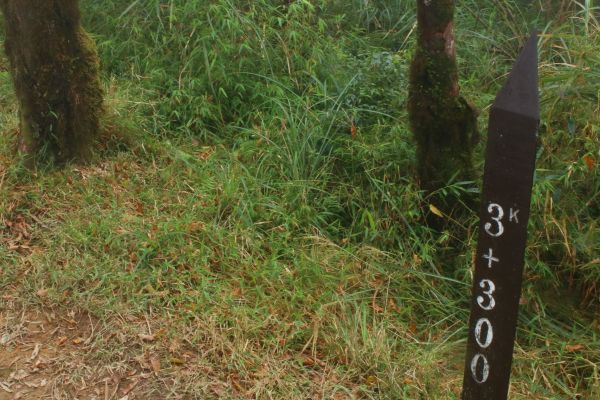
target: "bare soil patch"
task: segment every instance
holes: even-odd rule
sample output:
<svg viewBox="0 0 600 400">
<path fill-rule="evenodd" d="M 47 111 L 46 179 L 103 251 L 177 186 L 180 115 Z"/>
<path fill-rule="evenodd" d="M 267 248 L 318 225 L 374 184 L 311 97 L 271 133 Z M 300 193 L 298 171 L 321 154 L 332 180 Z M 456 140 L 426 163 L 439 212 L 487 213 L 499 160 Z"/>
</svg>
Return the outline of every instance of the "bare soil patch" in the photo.
<svg viewBox="0 0 600 400">
<path fill-rule="evenodd" d="M 141 363 L 124 356 L 123 360 L 104 361 L 99 358 L 95 346 L 98 339 L 100 324 L 87 314 L 71 312 L 66 315 L 58 315 L 51 310 L 38 312 L 20 311 L 11 307 L 0 312 L 0 400 L 35 399 L 95 399 L 102 400 L 113 399 L 126 400 L 159 398 L 150 396 L 144 389 L 157 371 L 153 371 L 151 362 L 145 370 Z"/>
</svg>

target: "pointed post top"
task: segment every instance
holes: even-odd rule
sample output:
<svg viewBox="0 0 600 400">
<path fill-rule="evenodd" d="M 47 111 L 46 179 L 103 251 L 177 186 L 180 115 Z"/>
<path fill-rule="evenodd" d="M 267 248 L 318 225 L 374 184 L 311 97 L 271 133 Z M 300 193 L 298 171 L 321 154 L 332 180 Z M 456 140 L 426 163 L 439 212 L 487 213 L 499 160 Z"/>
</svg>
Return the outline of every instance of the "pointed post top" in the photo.
<svg viewBox="0 0 600 400">
<path fill-rule="evenodd" d="M 533 32 L 523 49 L 507 79 L 505 84 L 497 95 L 491 108 L 500 109 L 519 114 L 539 120 L 540 110 L 538 88 L 538 62 L 537 45 L 538 39 L 537 32 Z"/>
</svg>

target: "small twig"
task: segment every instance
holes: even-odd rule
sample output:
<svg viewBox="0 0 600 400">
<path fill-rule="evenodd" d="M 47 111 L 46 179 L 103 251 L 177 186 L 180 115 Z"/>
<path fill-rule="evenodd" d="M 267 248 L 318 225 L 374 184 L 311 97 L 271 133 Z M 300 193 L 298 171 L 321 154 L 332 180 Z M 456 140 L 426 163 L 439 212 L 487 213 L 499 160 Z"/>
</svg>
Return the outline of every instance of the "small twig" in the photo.
<svg viewBox="0 0 600 400">
<path fill-rule="evenodd" d="M 0 180 L 0 191 L 2 190 L 5 179 L 6 173 L 7 172 L 3 172 L 1 177 Z"/>
<path fill-rule="evenodd" d="M 91 343 L 91 342 L 95 332 L 95 328 L 92 320 L 90 315 L 88 313 L 88 317 L 90 322 L 91 331 L 90 334 L 83 344 L 88 345 Z"/>
</svg>

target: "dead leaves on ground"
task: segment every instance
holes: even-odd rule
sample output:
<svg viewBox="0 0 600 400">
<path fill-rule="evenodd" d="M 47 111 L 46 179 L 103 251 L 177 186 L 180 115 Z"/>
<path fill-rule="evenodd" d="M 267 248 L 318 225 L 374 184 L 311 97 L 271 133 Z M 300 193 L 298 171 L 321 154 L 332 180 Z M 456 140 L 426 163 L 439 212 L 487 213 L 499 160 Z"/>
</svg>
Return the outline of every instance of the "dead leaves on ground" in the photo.
<svg viewBox="0 0 600 400">
<path fill-rule="evenodd" d="M 26 313 L 8 315 L 4 309 L 0 316 L 0 400 L 10 400 L 47 398 L 61 398 L 65 395 L 89 399 L 140 399 L 146 396 L 135 396 L 134 390 L 144 381 L 148 381 L 162 370 L 159 356 L 153 355 L 148 356 L 149 366 L 147 373 L 134 365 L 96 365 L 90 362 L 86 355 L 93 351 L 93 343 L 98 333 L 98 322 L 86 315 L 70 311 L 64 315 L 57 315 L 53 312 L 30 315 Z M 76 381 L 71 379 L 75 370 L 80 378 Z M 128 370 L 124 376 L 120 371 L 123 367 Z M 62 395 L 56 393 L 57 388 Z"/>
<path fill-rule="evenodd" d="M 31 237 L 31 233 L 32 229 L 29 223 L 23 215 L 17 214 L 12 218 L 4 220 L 4 227 L 0 226 L 0 242 L 4 242 L 8 249 L 12 251 L 15 251 L 22 255 L 27 255 L 32 252 Z"/>
</svg>

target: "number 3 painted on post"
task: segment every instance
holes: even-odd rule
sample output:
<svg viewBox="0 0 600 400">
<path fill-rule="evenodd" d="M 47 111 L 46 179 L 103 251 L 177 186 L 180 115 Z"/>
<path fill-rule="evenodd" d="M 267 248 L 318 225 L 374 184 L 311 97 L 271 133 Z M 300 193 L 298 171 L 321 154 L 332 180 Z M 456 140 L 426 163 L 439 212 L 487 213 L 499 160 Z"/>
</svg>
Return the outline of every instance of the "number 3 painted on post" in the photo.
<svg viewBox="0 0 600 400">
<path fill-rule="evenodd" d="M 494 297 L 492 296 L 496 288 L 494 282 L 488 279 L 484 279 L 480 281 L 479 285 L 483 290 L 487 285 L 487 290 L 483 291 L 483 294 L 487 296 L 488 300 L 488 304 L 484 305 L 486 299 L 482 296 L 477 296 L 476 300 L 479 306 L 484 310 L 489 311 L 495 308 L 496 303 Z"/>
<path fill-rule="evenodd" d="M 504 227 L 501 221 L 504 216 L 504 210 L 500 205 L 495 203 L 491 203 L 488 207 L 488 212 L 492 215 L 492 220 L 496 222 L 497 228 L 495 232 L 492 231 L 492 223 L 488 222 L 484 225 L 485 230 L 490 236 L 495 237 L 500 237 L 504 231 Z M 498 212 L 496 216 L 493 216 L 494 211 Z"/>
</svg>

